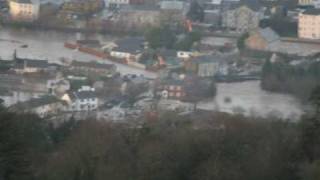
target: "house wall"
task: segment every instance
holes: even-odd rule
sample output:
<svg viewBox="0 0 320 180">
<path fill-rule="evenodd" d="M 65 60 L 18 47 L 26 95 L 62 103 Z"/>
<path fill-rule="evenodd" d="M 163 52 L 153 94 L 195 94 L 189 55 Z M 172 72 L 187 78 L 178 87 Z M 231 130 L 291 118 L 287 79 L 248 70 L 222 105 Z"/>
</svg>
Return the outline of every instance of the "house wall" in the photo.
<svg viewBox="0 0 320 180">
<path fill-rule="evenodd" d="M 187 71 L 194 72 L 194 73 L 198 72 L 198 68 L 197 64 L 192 61 L 193 60 L 187 60 L 189 61 L 185 61 L 184 66 L 186 70 Z"/>
<path fill-rule="evenodd" d="M 165 85 L 163 89 L 164 89 L 161 93 L 161 94 L 166 97 L 163 98 L 174 99 L 181 99 L 186 96 L 184 89 L 181 85 Z"/>
<path fill-rule="evenodd" d="M 214 62 L 210 63 L 202 63 L 198 65 L 198 76 L 201 77 L 211 77 L 215 76 L 218 72 L 218 63 Z"/>
<path fill-rule="evenodd" d="M 119 21 L 120 23 L 124 23 L 126 26 L 127 27 L 151 27 L 160 26 L 160 22 L 161 16 L 160 11 L 142 11 L 136 10 L 138 11 L 130 11 L 120 12 Z"/>
<path fill-rule="evenodd" d="M 71 100 L 68 94 L 65 94 L 62 98 L 67 104 L 67 106 L 63 109 L 66 111 L 87 111 L 96 110 L 98 107 L 98 98 L 79 99 Z"/>
<path fill-rule="evenodd" d="M 105 5 L 108 7 L 117 6 L 127 4 L 131 3 L 130 2 L 130 0 L 105 0 Z"/>
<path fill-rule="evenodd" d="M 93 98 L 91 99 L 78 99 L 76 100 L 74 106 L 75 104 L 75 109 L 72 110 L 74 111 L 87 111 L 94 110 L 98 108 L 98 100 L 97 98 Z"/>
<path fill-rule="evenodd" d="M 222 26 L 230 29 L 235 30 L 242 33 L 256 28 L 260 26 L 259 25 L 260 13 L 258 12 L 253 11 L 247 7 L 246 6 L 242 6 L 238 8 L 233 10 L 227 11 L 224 14 L 223 12 L 222 21 Z"/>
<path fill-rule="evenodd" d="M 313 1 L 315 0 L 299 0 L 298 3 L 299 5 L 304 6 L 308 6 L 313 5 Z"/>
<path fill-rule="evenodd" d="M 115 51 L 111 51 L 110 55 L 113 57 L 123 59 L 123 58 L 128 59 L 132 56 L 131 55 L 130 53 Z"/>
<path fill-rule="evenodd" d="M 302 14 L 302 12 L 299 16 L 298 25 L 298 32 L 299 38 L 314 39 L 320 39 L 320 14 L 318 15 L 314 15 Z"/>
<path fill-rule="evenodd" d="M 38 19 L 39 11 L 39 7 L 40 5 L 36 3 L 35 4 L 31 3 L 19 3 L 14 1 L 10 1 L 9 4 L 11 18 L 16 21 L 34 21 Z"/>
</svg>

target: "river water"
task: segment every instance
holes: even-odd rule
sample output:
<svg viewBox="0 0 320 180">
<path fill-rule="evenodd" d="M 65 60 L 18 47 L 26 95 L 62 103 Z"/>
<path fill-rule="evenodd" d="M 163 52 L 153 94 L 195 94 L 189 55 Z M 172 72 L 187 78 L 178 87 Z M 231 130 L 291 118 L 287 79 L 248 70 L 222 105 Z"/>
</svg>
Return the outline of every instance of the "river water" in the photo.
<svg viewBox="0 0 320 180">
<path fill-rule="evenodd" d="M 260 116 L 264 117 L 271 116 L 282 118 L 297 119 L 303 114 L 303 109 L 306 107 L 300 103 L 297 99 L 292 96 L 286 94 L 274 93 L 265 91 L 260 88 L 260 81 L 244 81 L 246 82 L 228 83 L 219 83 L 217 86 L 217 95 L 214 99 L 210 99 L 205 102 L 200 103 L 198 106 L 199 108 L 209 110 L 215 110 L 223 112 L 234 113 L 241 113 L 250 116 Z"/>
<path fill-rule="evenodd" d="M 107 60 L 103 60 L 98 58 L 75 50 L 71 50 L 64 47 L 64 42 L 71 41 L 71 42 L 79 39 L 83 39 L 79 33 L 66 33 L 54 31 L 32 31 L 24 29 L 5 29 L 0 27 L 0 58 L 5 60 L 8 59 L 12 59 L 13 53 L 16 49 L 19 57 L 20 57 L 49 60 L 51 62 L 59 63 L 62 58 L 73 60 L 82 61 L 90 61 L 94 60 L 98 61 L 102 61 L 106 63 L 116 64 L 119 72 L 125 74 L 142 74 L 147 77 L 152 78 L 156 77 L 156 73 L 147 72 L 140 69 L 135 68 L 112 62 Z M 87 35 L 88 39 L 94 39 L 99 40 L 103 43 L 111 42 L 116 38 L 109 36 L 105 36 L 97 34 L 90 34 L 92 35 Z M 29 46 L 26 48 L 22 47 L 24 44 Z"/>
<path fill-rule="evenodd" d="M 217 96 L 214 100 L 210 99 L 207 101 L 199 104 L 199 108 L 203 109 L 220 111 L 234 113 L 243 113 L 247 115 L 260 116 L 264 116 L 271 115 L 284 118 L 292 118 L 297 119 L 303 112 L 303 105 L 295 98 L 289 95 L 267 92 L 261 89 L 259 85 L 259 81 L 246 81 L 248 82 L 232 83 L 219 83 L 217 89 L 218 91 Z M 76 51 L 64 48 L 64 42 L 69 41 L 74 41 L 79 38 L 79 34 L 73 33 L 65 33 L 53 31 L 33 31 L 21 29 L 2 29 L 0 31 L 0 57 L 3 59 L 11 59 L 15 49 L 17 49 L 18 56 L 39 59 L 46 59 L 52 62 L 59 62 L 60 58 L 74 59 L 82 61 L 101 60 L 92 56 Z M 153 78 L 157 76 L 154 73 L 146 72 L 142 70 L 120 64 L 116 64 L 120 72 L 124 74 L 130 73 L 143 74 L 148 77 Z M 109 42 L 114 39 L 113 37 L 100 35 L 93 35 L 94 39 L 98 39 L 102 42 Z M 29 48 L 23 48 L 20 46 L 27 44 Z"/>
</svg>

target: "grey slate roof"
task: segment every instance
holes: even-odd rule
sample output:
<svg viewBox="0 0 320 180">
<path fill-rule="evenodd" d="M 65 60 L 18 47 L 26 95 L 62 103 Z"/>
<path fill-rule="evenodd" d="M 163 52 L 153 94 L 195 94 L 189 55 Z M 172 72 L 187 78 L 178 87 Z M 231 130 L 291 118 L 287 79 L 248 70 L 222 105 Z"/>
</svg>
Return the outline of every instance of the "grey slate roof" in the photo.
<svg viewBox="0 0 320 180">
<path fill-rule="evenodd" d="M 217 62 L 218 62 L 220 58 L 218 56 L 208 55 L 203 55 L 205 56 L 200 56 L 196 57 L 191 61 L 198 64 L 206 63 Z"/>
<path fill-rule="evenodd" d="M 179 80 L 170 78 L 171 79 L 167 79 L 163 80 L 162 84 L 165 85 L 170 86 L 171 85 L 180 86 L 184 85 L 184 84 L 183 80 Z"/>
<path fill-rule="evenodd" d="M 144 38 L 142 37 L 131 37 L 127 38 L 121 39 L 115 42 L 115 44 L 118 46 L 112 50 L 114 51 L 123 52 L 125 52 L 133 54 L 137 54 L 141 53 L 144 49 Z"/>
<path fill-rule="evenodd" d="M 176 57 L 177 55 L 177 51 L 169 49 L 159 49 L 157 52 L 158 54 L 164 57 Z"/>
<path fill-rule="evenodd" d="M 48 68 L 49 66 L 49 64 L 47 60 L 38 60 L 24 59 L 16 58 L 16 61 L 15 68 L 19 69 L 23 69 L 25 65 L 27 67 L 40 68 Z"/>
<path fill-rule="evenodd" d="M 31 4 L 32 3 L 31 0 L 12 0 L 15 2 L 25 4 Z"/>
<path fill-rule="evenodd" d="M 94 91 L 81 91 L 79 92 L 70 92 L 69 95 L 72 100 L 78 99 L 83 100 L 81 99 L 86 99 L 97 98 L 97 96 Z"/>
<path fill-rule="evenodd" d="M 112 69 L 116 67 L 114 64 L 106 64 L 94 62 L 84 62 L 76 61 L 72 61 L 72 62 L 71 66 L 78 67 L 85 67 L 99 69 Z"/>
<path fill-rule="evenodd" d="M 269 43 L 276 41 L 280 39 L 280 37 L 276 32 L 271 29 L 272 28 L 266 27 L 268 28 L 260 29 L 259 32 L 262 37 L 263 38 Z"/>
<path fill-rule="evenodd" d="M 320 9 L 307 9 L 307 10 L 303 12 L 303 14 L 312 15 L 320 15 Z"/>
<path fill-rule="evenodd" d="M 40 107 L 42 106 L 51 104 L 61 102 L 59 99 L 53 96 L 43 96 L 39 98 L 33 98 L 27 101 L 18 103 L 10 107 L 9 109 L 14 110 L 32 109 L 35 108 Z"/>
</svg>

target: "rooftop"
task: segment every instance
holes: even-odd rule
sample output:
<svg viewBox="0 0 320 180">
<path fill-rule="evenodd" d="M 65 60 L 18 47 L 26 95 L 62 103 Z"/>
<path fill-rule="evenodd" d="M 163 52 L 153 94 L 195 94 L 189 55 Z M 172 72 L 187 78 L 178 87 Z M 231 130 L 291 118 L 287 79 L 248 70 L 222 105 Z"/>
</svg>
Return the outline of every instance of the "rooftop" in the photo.
<svg viewBox="0 0 320 180">
<path fill-rule="evenodd" d="M 11 0 L 18 3 L 27 4 L 32 4 L 31 0 Z"/>
<path fill-rule="evenodd" d="M 220 58 L 218 56 L 208 55 L 203 55 L 205 56 L 200 56 L 193 58 L 192 62 L 194 62 L 198 64 L 204 63 L 217 62 L 218 62 Z"/>
<path fill-rule="evenodd" d="M 48 68 L 49 64 L 47 60 L 38 60 L 26 59 L 16 58 L 15 68 L 19 69 L 23 69 L 25 67 L 44 68 Z"/>
<path fill-rule="evenodd" d="M 99 69 L 111 69 L 117 67 L 113 64 L 106 64 L 94 62 L 84 62 L 76 61 L 72 61 L 72 62 L 71 66 L 80 67 L 85 67 Z"/>
<path fill-rule="evenodd" d="M 9 109 L 13 110 L 30 109 L 31 109 L 55 103 L 59 102 L 61 101 L 57 98 L 53 96 L 43 96 L 39 98 L 33 98 L 27 101 L 18 103 L 10 107 Z"/>
<path fill-rule="evenodd" d="M 115 44 L 118 46 L 112 50 L 114 51 L 123 52 L 126 52 L 134 54 L 138 54 L 142 52 L 144 48 L 144 38 L 142 37 L 131 37 L 127 38 L 121 39 L 115 42 Z"/>
<path fill-rule="evenodd" d="M 176 50 L 166 49 L 160 49 L 156 52 L 161 56 L 166 57 L 176 57 L 177 55 L 177 54 Z"/>
<path fill-rule="evenodd" d="M 259 31 L 260 35 L 269 43 L 276 41 L 280 39 L 280 37 L 275 31 L 268 27 L 267 28 L 261 29 Z"/>
<path fill-rule="evenodd" d="M 168 78 L 170 79 L 166 79 L 162 81 L 162 84 L 164 85 L 168 85 L 171 86 L 169 85 L 183 86 L 184 85 L 184 81 L 183 80 Z"/>
<path fill-rule="evenodd" d="M 303 12 L 303 14 L 312 15 L 320 15 L 320 9 L 307 9 L 307 10 Z"/>
<path fill-rule="evenodd" d="M 95 92 L 93 91 L 78 91 L 76 92 L 70 92 L 69 94 L 70 98 L 74 100 L 77 99 L 88 99 L 95 98 L 97 97 Z"/>
</svg>

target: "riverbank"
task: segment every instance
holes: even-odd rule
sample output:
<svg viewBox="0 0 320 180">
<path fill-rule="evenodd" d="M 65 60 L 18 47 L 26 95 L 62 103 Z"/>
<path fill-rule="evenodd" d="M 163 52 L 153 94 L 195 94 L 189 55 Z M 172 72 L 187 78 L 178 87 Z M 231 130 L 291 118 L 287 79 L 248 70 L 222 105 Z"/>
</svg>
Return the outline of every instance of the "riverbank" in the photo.
<svg viewBox="0 0 320 180">
<path fill-rule="evenodd" d="M 101 29 L 93 28 L 74 27 L 66 26 L 58 26 L 48 25 L 37 23 L 26 23 L 10 22 L 6 22 L 2 21 L 0 24 L 2 27 L 7 28 L 20 29 L 22 28 L 35 31 L 56 31 L 64 33 L 96 33 L 104 35 L 109 35 L 122 37 L 123 36 L 128 36 L 128 35 L 132 36 L 143 35 L 144 32 L 141 32 L 132 30 L 128 31 L 124 31 L 124 29 L 115 29 L 99 28 Z"/>
</svg>

